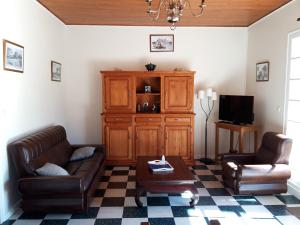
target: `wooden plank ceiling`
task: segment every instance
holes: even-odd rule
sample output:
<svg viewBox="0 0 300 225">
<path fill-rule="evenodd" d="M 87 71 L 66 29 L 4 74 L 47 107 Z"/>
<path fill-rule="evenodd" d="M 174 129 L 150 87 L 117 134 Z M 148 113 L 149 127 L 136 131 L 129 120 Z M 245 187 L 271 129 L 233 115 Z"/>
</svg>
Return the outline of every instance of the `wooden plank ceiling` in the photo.
<svg viewBox="0 0 300 225">
<path fill-rule="evenodd" d="M 158 21 L 154 21 L 146 14 L 147 6 L 145 0 L 73 0 L 38 0 L 38 1 L 67 25 L 119 25 L 142 26 L 169 26 L 165 19 L 165 14 L 163 13 Z M 179 26 L 248 26 L 292 0 L 207 0 L 206 2 L 207 6 L 203 15 L 203 16 L 196 18 L 192 17 L 188 9 L 184 9 L 184 14 L 181 21 L 176 25 Z M 197 5 L 199 5 L 200 0 L 190 0 L 193 9 L 197 9 Z M 153 0 L 153 6 L 156 7 L 159 0 Z"/>
</svg>

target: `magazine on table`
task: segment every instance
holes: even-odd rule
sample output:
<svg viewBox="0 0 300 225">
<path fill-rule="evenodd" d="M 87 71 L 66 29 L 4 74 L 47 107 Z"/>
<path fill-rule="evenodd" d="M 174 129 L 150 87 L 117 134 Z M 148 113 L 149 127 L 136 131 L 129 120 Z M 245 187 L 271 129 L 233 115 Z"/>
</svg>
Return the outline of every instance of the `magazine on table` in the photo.
<svg viewBox="0 0 300 225">
<path fill-rule="evenodd" d="M 162 157 L 162 160 L 158 160 L 148 161 L 148 167 L 154 172 L 171 172 L 175 169 L 163 158 L 165 157 Z"/>
</svg>

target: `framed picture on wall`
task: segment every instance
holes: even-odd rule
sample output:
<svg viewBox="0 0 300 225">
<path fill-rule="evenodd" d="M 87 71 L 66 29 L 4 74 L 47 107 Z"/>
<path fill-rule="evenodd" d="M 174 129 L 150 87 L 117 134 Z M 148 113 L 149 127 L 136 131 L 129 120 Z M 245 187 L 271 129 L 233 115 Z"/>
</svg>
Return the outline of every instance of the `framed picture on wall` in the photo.
<svg viewBox="0 0 300 225">
<path fill-rule="evenodd" d="M 3 40 L 3 69 L 5 70 L 22 73 L 24 72 L 24 47 L 20 45 L 7 40 Z"/>
<path fill-rule="evenodd" d="M 154 34 L 150 35 L 150 52 L 174 52 L 174 35 L 172 34 Z"/>
<path fill-rule="evenodd" d="M 256 81 L 258 82 L 265 81 L 269 81 L 269 64 L 271 64 L 267 61 L 265 62 L 261 62 L 256 64 Z"/>
<path fill-rule="evenodd" d="M 61 63 L 55 62 L 56 61 L 51 61 L 51 79 L 52 81 L 56 81 L 60 82 L 61 80 L 61 71 L 62 67 Z"/>
</svg>

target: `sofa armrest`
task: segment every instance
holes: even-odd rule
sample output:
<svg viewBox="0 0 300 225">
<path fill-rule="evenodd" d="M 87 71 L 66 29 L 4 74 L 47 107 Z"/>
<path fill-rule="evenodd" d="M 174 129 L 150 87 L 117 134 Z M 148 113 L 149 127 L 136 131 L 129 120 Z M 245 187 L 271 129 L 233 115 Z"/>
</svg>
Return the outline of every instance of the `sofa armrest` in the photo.
<svg viewBox="0 0 300 225">
<path fill-rule="evenodd" d="M 253 153 L 247 153 L 243 154 L 225 154 L 221 157 L 221 161 L 233 161 L 239 164 L 243 164 L 250 163 L 255 161 L 255 156 L 257 156 Z"/>
<path fill-rule="evenodd" d="M 276 164 L 274 165 L 270 164 L 262 164 L 258 165 L 240 165 L 238 166 L 237 175 L 237 179 L 241 181 L 263 181 L 286 180 L 290 178 L 291 174 L 291 172 L 289 166 L 285 164 Z"/>
<path fill-rule="evenodd" d="M 28 177 L 19 179 L 19 191 L 23 194 L 33 195 L 44 194 L 79 194 L 84 192 L 84 191 L 81 178 L 77 176 L 38 176 L 34 177 Z"/>
</svg>

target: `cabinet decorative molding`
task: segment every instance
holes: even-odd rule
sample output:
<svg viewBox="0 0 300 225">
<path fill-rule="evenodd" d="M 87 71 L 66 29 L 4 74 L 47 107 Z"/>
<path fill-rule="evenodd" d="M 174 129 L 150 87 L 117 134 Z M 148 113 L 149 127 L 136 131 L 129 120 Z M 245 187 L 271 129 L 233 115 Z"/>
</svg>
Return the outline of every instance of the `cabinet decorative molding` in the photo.
<svg viewBox="0 0 300 225">
<path fill-rule="evenodd" d="M 137 156 L 155 156 L 160 157 L 161 155 L 172 156 L 180 155 L 187 163 L 192 162 L 194 158 L 194 83 L 194 71 L 155 71 L 151 72 L 135 71 L 101 71 L 103 88 L 103 109 L 102 118 L 103 142 L 106 146 L 107 150 L 107 163 L 113 165 L 130 164 L 134 164 Z"/>
</svg>

